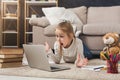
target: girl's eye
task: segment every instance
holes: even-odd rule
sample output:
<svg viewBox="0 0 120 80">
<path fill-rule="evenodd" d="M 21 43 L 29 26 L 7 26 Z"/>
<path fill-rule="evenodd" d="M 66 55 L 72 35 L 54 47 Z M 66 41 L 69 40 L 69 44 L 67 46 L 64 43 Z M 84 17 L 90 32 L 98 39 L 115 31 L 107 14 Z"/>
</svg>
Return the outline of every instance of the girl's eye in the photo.
<svg viewBox="0 0 120 80">
<path fill-rule="evenodd" d="M 65 36 L 60 36 L 56 35 L 57 39 L 58 37 L 63 38 Z"/>
<path fill-rule="evenodd" d="M 60 36 L 62 38 L 65 36 Z"/>
</svg>

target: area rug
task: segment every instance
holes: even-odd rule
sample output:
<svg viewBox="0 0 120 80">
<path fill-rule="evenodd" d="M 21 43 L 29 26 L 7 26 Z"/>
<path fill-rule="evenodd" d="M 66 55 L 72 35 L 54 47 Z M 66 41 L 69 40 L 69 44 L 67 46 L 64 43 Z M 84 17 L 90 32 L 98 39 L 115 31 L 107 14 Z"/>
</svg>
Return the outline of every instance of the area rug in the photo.
<svg viewBox="0 0 120 80">
<path fill-rule="evenodd" d="M 54 78 L 65 79 L 76 80 L 74 79 L 87 80 L 116 80 L 120 79 L 120 73 L 116 74 L 110 74 L 105 71 L 107 70 L 102 70 L 98 72 L 97 72 L 90 70 L 84 70 L 80 68 L 75 68 L 77 67 L 73 64 L 70 64 L 64 63 L 59 65 L 68 66 L 72 69 L 68 70 L 66 70 L 54 72 L 50 72 L 37 69 L 31 68 L 27 65 L 24 65 L 20 67 L 12 68 L 4 68 L 0 69 L 0 75 L 7 75 L 11 76 L 9 75 L 14 76 L 12 75 L 17 76 L 32 77 L 48 78 Z M 105 61 L 103 61 L 98 59 L 94 59 L 89 61 L 89 65 L 94 65 L 105 64 Z M 119 70 L 120 72 L 120 69 Z"/>
</svg>

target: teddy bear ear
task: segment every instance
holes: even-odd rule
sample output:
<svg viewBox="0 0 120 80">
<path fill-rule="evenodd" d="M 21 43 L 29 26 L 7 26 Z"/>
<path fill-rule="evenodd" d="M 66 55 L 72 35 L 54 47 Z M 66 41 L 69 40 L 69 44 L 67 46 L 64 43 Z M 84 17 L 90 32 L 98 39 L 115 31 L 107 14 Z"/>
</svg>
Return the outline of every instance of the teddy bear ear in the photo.
<svg viewBox="0 0 120 80">
<path fill-rule="evenodd" d="M 116 37 L 120 38 L 118 37 L 120 36 L 116 33 L 114 33 Z"/>
</svg>

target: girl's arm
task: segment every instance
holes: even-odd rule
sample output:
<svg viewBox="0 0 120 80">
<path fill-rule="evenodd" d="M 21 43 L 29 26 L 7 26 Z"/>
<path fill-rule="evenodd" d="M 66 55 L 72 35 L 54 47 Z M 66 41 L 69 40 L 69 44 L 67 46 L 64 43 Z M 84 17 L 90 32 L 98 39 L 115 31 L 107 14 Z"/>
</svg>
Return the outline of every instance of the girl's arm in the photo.
<svg viewBox="0 0 120 80">
<path fill-rule="evenodd" d="M 83 44 L 81 40 L 82 39 L 76 39 L 78 40 L 77 43 L 77 54 L 79 54 L 82 60 L 83 58 L 84 60 L 83 48 Z"/>
<path fill-rule="evenodd" d="M 54 52 L 55 52 L 54 54 L 51 48 L 48 48 L 48 43 L 46 44 L 45 42 L 46 46 L 46 50 L 48 54 L 48 56 L 50 56 L 55 63 L 59 64 L 61 59 L 62 55 L 61 56 L 59 49 L 60 51 L 59 47 L 59 43 L 57 42 L 55 42 L 54 47 Z"/>
<path fill-rule="evenodd" d="M 88 61 L 88 59 L 84 57 L 83 52 L 83 44 L 81 40 L 79 38 L 78 42 L 77 51 L 77 57 L 75 63 L 75 64 L 77 67 L 81 67 L 87 65 Z"/>
</svg>

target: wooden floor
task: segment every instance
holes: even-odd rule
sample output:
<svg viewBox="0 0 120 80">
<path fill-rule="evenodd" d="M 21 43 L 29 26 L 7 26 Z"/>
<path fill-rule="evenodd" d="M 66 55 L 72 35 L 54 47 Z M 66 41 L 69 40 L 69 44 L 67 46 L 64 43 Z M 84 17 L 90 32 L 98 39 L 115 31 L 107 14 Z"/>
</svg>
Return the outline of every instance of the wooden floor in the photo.
<svg viewBox="0 0 120 80">
<path fill-rule="evenodd" d="M 0 50 L 0 54 L 23 54 L 23 49 L 21 48 L 1 48 Z"/>
</svg>

